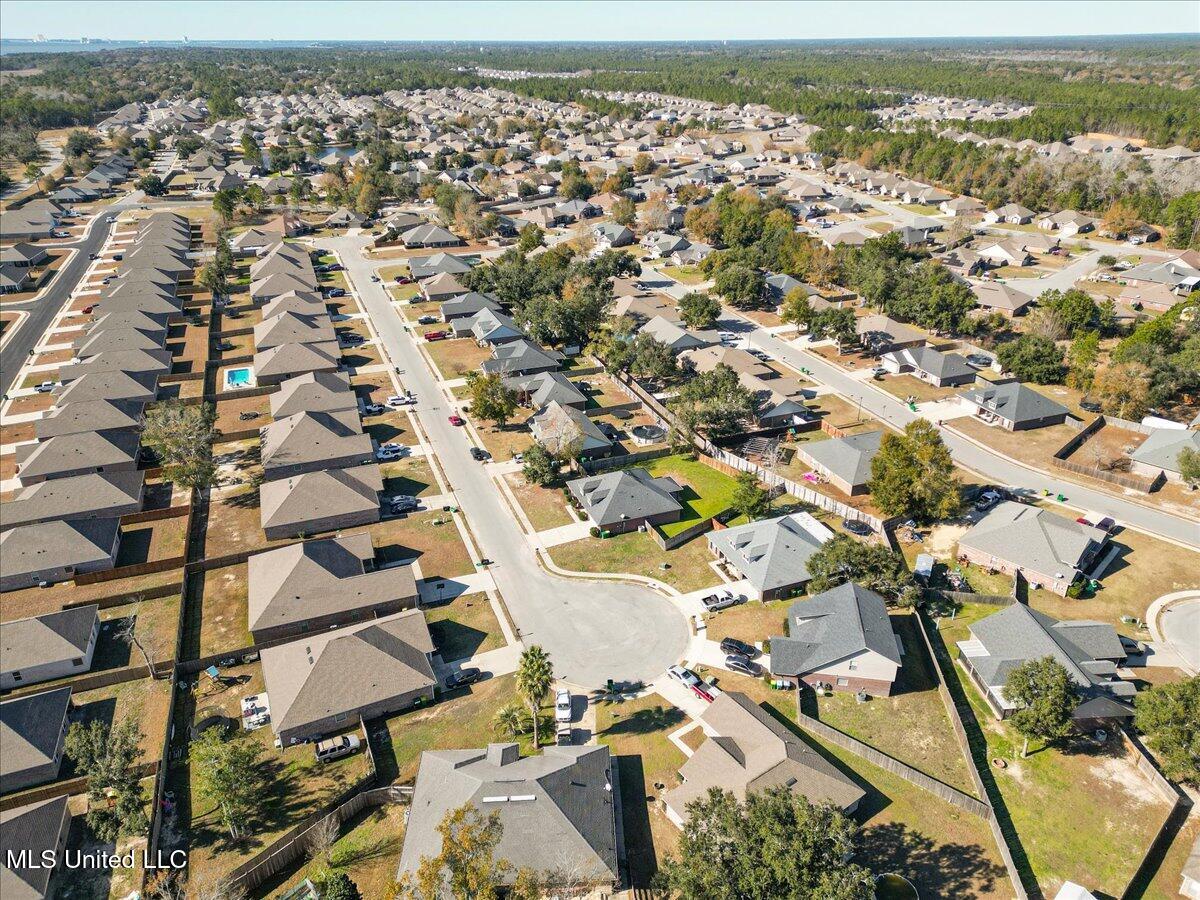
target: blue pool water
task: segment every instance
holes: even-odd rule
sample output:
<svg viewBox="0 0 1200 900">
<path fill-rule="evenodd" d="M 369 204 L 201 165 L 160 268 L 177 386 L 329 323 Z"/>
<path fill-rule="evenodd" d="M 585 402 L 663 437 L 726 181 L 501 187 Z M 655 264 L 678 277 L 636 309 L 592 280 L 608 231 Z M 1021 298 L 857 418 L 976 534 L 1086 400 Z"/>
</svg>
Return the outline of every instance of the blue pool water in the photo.
<svg viewBox="0 0 1200 900">
<path fill-rule="evenodd" d="M 248 387 L 251 383 L 251 371 L 248 367 L 228 370 L 225 376 L 226 388 L 233 388 Z"/>
</svg>

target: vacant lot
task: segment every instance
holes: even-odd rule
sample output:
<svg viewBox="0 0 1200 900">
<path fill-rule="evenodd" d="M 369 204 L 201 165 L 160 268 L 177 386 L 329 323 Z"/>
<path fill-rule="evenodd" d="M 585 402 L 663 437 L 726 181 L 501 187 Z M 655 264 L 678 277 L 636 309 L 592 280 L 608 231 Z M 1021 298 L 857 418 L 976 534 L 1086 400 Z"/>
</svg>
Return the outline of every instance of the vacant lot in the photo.
<svg viewBox="0 0 1200 900">
<path fill-rule="evenodd" d="M 451 514 L 439 510 L 411 514 L 372 525 L 370 529 L 377 556 L 383 562 L 414 560 L 419 562 L 423 578 L 452 578 L 472 573 L 475 569 Z"/>
<path fill-rule="evenodd" d="M 600 702 L 596 708 L 596 735 L 599 742 L 607 745 L 615 759 L 619 775 L 624 833 L 633 887 L 646 887 L 666 854 L 676 848 L 679 832 L 656 801 L 663 791 L 659 785 L 668 790 L 679 783 L 677 772 L 687 758 L 666 736 L 687 722 L 685 714 L 656 694 L 648 694 L 637 699 L 624 702 Z"/>
<path fill-rule="evenodd" d="M 478 346 L 473 340 L 466 338 L 425 342 L 425 348 L 428 352 L 443 380 L 450 380 L 465 376 L 467 372 L 477 371 L 484 360 L 491 358 L 491 349 Z"/>
<path fill-rule="evenodd" d="M 425 496 L 438 493 L 438 486 L 427 459 L 423 457 L 410 457 L 383 464 L 380 468 L 384 478 L 384 489 L 387 494 L 397 494 L 415 496 Z"/>
<path fill-rule="evenodd" d="M 500 627 L 487 596 L 483 593 L 462 594 L 450 602 L 428 608 L 424 614 L 435 645 L 444 662 L 450 662 L 467 658 L 504 645 L 504 639 Z"/>
<path fill-rule="evenodd" d="M 955 395 L 958 391 L 954 388 L 944 387 L 937 387 L 910 374 L 888 375 L 881 380 L 873 382 L 875 385 L 900 399 L 905 400 L 911 396 L 919 403 L 942 400 Z"/>
<path fill-rule="evenodd" d="M 518 503 L 528 518 L 535 531 L 541 531 L 569 524 L 577 520 L 571 514 L 565 498 L 561 490 L 527 483 L 521 474 L 516 473 L 504 476 Z"/>
</svg>

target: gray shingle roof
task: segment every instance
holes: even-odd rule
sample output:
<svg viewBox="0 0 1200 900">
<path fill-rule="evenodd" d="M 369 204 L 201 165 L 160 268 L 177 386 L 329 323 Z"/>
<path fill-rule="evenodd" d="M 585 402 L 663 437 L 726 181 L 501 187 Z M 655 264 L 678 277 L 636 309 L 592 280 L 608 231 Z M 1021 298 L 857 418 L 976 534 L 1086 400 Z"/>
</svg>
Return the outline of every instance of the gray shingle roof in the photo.
<svg viewBox="0 0 1200 900">
<path fill-rule="evenodd" d="M 1156 429 L 1147 438 L 1130 456 L 1133 461 L 1160 468 L 1168 472 L 1178 473 L 1180 469 L 1178 458 L 1183 449 L 1189 447 L 1200 453 L 1200 431 L 1192 430 Z"/>
<path fill-rule="evenodd" d="M 58 849 L 57 843 L 63 828 L 64 819 L 69 819 L 68 799 L 66 795 L 0 811 L 0 845 L 4 850 L 0 863 L 0 894 L 7 900 L 41 900 L 48 895 L 49 884 L 55 868 L 37 865 L 43 852 Z M 19 860 L 21 852 L 28 850 L 37 867 L 16 865 L 10 867 L 8 858 L 11 851 L 14 861 Z"/>
<path fill-rule="evenodd" d="M 608 773 L 610 758 L 608 746 L 576 746 L 546 747 L 540 755 L 521 758 L 516 743 L 475 750 L 426 751 L 421 756 L 399 868 L 400 873 L 415 871 L 422 856 L 436 856 L 442 848 L 437 828 L 448 811 L 470 803 L 484 815 L 498 813 L 504 830 L 495 854 L 517 868 L 528 867 L 540 872 L 566 872 L 586 883 L 617 881 L 616 820 Z"/>
<path fill-rule="evenodd" d="M 878 452 L 883 436 L 883 431 L 873 431 L 817 442 L 804 446 L 804 453 L 826 470 L 851 485 L 865 484 L 871 477 L 871 461 Z"/>
<path fill-rule="evenodd" d="M 761 592 L 803 584 L 811 579 L 806 564 L 820 546 L 834 535 L 807 513 L 798 513 L 711 532 L 708 536 L 709 545 L 731 563 Z"/>
<path fill-rule="evenodd" d="M 865 651 L 872 651 L 899 666 L 901 661 L 884 600 L 879 594 L 853 583 L 845 583 L 806 600 L 797 600 L 788 610 L 789 636 L 771 639 L 771 670 L 778 674 L 794 675 L 819 670 L 846 657 Z"/>
<path fill-rule="evenodd" d="M 675 495 L 680 491 L 680 486 L 669 477 L 655 478 L 644 468 L 631 468 L 568 481 L 567 488 L 582 505 L 594 522 L 603 527 L 628 519 L 639 519 L 683 510 Z"/>
<path fill-rule="evenodd" d="M 1046 510 L 1006 500 L 993 508 L 960 538 L 959 544 L 1045 576 L 1060 576 L 1069 581 L 1093 544 L 1102 544 L 1109 538 L 1106 532 L 1063 517 Z"/>
<path fill-rule="evenodd" d="M 1060 415 L 1065 415 L 1069 412 L 1066 407 L 1019 382 L 1014 381 L 993 386 L 971 390 L 964 393 L 963 398 L 1000 417 L 1018 424 Z"/>
<path fill-rule="evenodd" d="M 64 721 L 68 713 L 72 691 L 69 686 L 53 690 L 26 695 L 0 703 L 0 776 L 10 776 L 43 766 L 54 761 Z"/>
<path fill-rule="evenodd" d="M 98 618 L 98 605 L 90 605 L 71 608 L 34 617 L 20 619 L 0 624 L 0 671 L 9 672 L 77 658 L 85 654 Z"/>
</svg>

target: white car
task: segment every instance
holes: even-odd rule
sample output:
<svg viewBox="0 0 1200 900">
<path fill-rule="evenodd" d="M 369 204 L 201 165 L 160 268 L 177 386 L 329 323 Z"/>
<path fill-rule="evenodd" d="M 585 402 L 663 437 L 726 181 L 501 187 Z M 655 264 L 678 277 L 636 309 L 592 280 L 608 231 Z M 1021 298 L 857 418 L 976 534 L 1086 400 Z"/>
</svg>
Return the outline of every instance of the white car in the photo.
<svg viewBox="0 0 1200 900">
<path fill-rule="evenodd" d="M 570 722 L 572 718 L 572 704 L 570 692 L 565 689 L 560 689 L 556 691 L 555 704 L 555 718 L 557 722 Z"/>
<path fill-rule="evenodd" d="M 35 392 L 42 393 L 50 392 L 57 386 L 57 382 L 51 381 L 45 381 L 38 384 L 34 387 Z"/>
<path fill-rule="evenodd" d="M 380 446 L 376 451 L 375 455 L 377 460 L 387 460 L 399 458 L 404 454 L 405 449 L 400 445 L 393 443 L 388 443 Z"/>
<path fill-rule="evenodd" d="M 403 396 L 397 395 L 392 395 L 387 398 L 387 406 L 396 407 L 408 405 L 412 405 L 416 403 L 416 399 L 411 393 Z"/>
<path fill-rule="evenodd" d="M 318 741 L 315 747 L 315 757 L 318 762 L 326 762 L 352 754 L 360 748 L 361 742 L 357 735 L 342 735 L 337 737 Z"/>
<path fill-rule="evenodd" d="M 728 590 L 715 592 L 702 598 L 702 603 L 706 610 L 712 612 L 736 605 L 741 599 L 739 596 Z"/>
<path fill-rule="evenodd" d="M 689 669 L 679 665 L 673 665 L 668 668 L 668 674 L 683 683 L 685 686 L 690 687 L 700 683 L 699 677 Z"/>
</svg>

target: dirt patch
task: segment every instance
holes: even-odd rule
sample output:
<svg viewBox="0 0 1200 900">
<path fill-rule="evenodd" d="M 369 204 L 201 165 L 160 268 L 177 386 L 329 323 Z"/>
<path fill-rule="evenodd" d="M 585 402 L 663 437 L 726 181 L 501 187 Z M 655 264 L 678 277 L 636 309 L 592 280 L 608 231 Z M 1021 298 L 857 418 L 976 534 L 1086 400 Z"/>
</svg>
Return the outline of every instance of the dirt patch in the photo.
<svg viewBox="0 0 1200 900">
<path fill-rule="evenodd" d="M 1108 758 L 1095 767 L 1097 776 L 1107 783 L 1123 790 L 1131 799 L 1144 804 L 1155 804 L 1161 802 L 1161 798 L 1153 789 L 1148 781 L 1131 765 L 1122 759 Z"/>
<path fill-rule="evenodd" d="M 924 550 L 937 559 L 946 559 L 952 557 L 955 549 L 960 539 L 971 526 L 965 525 L 945 525 L 936 525 L 924 542 Z"/>
</svg>

